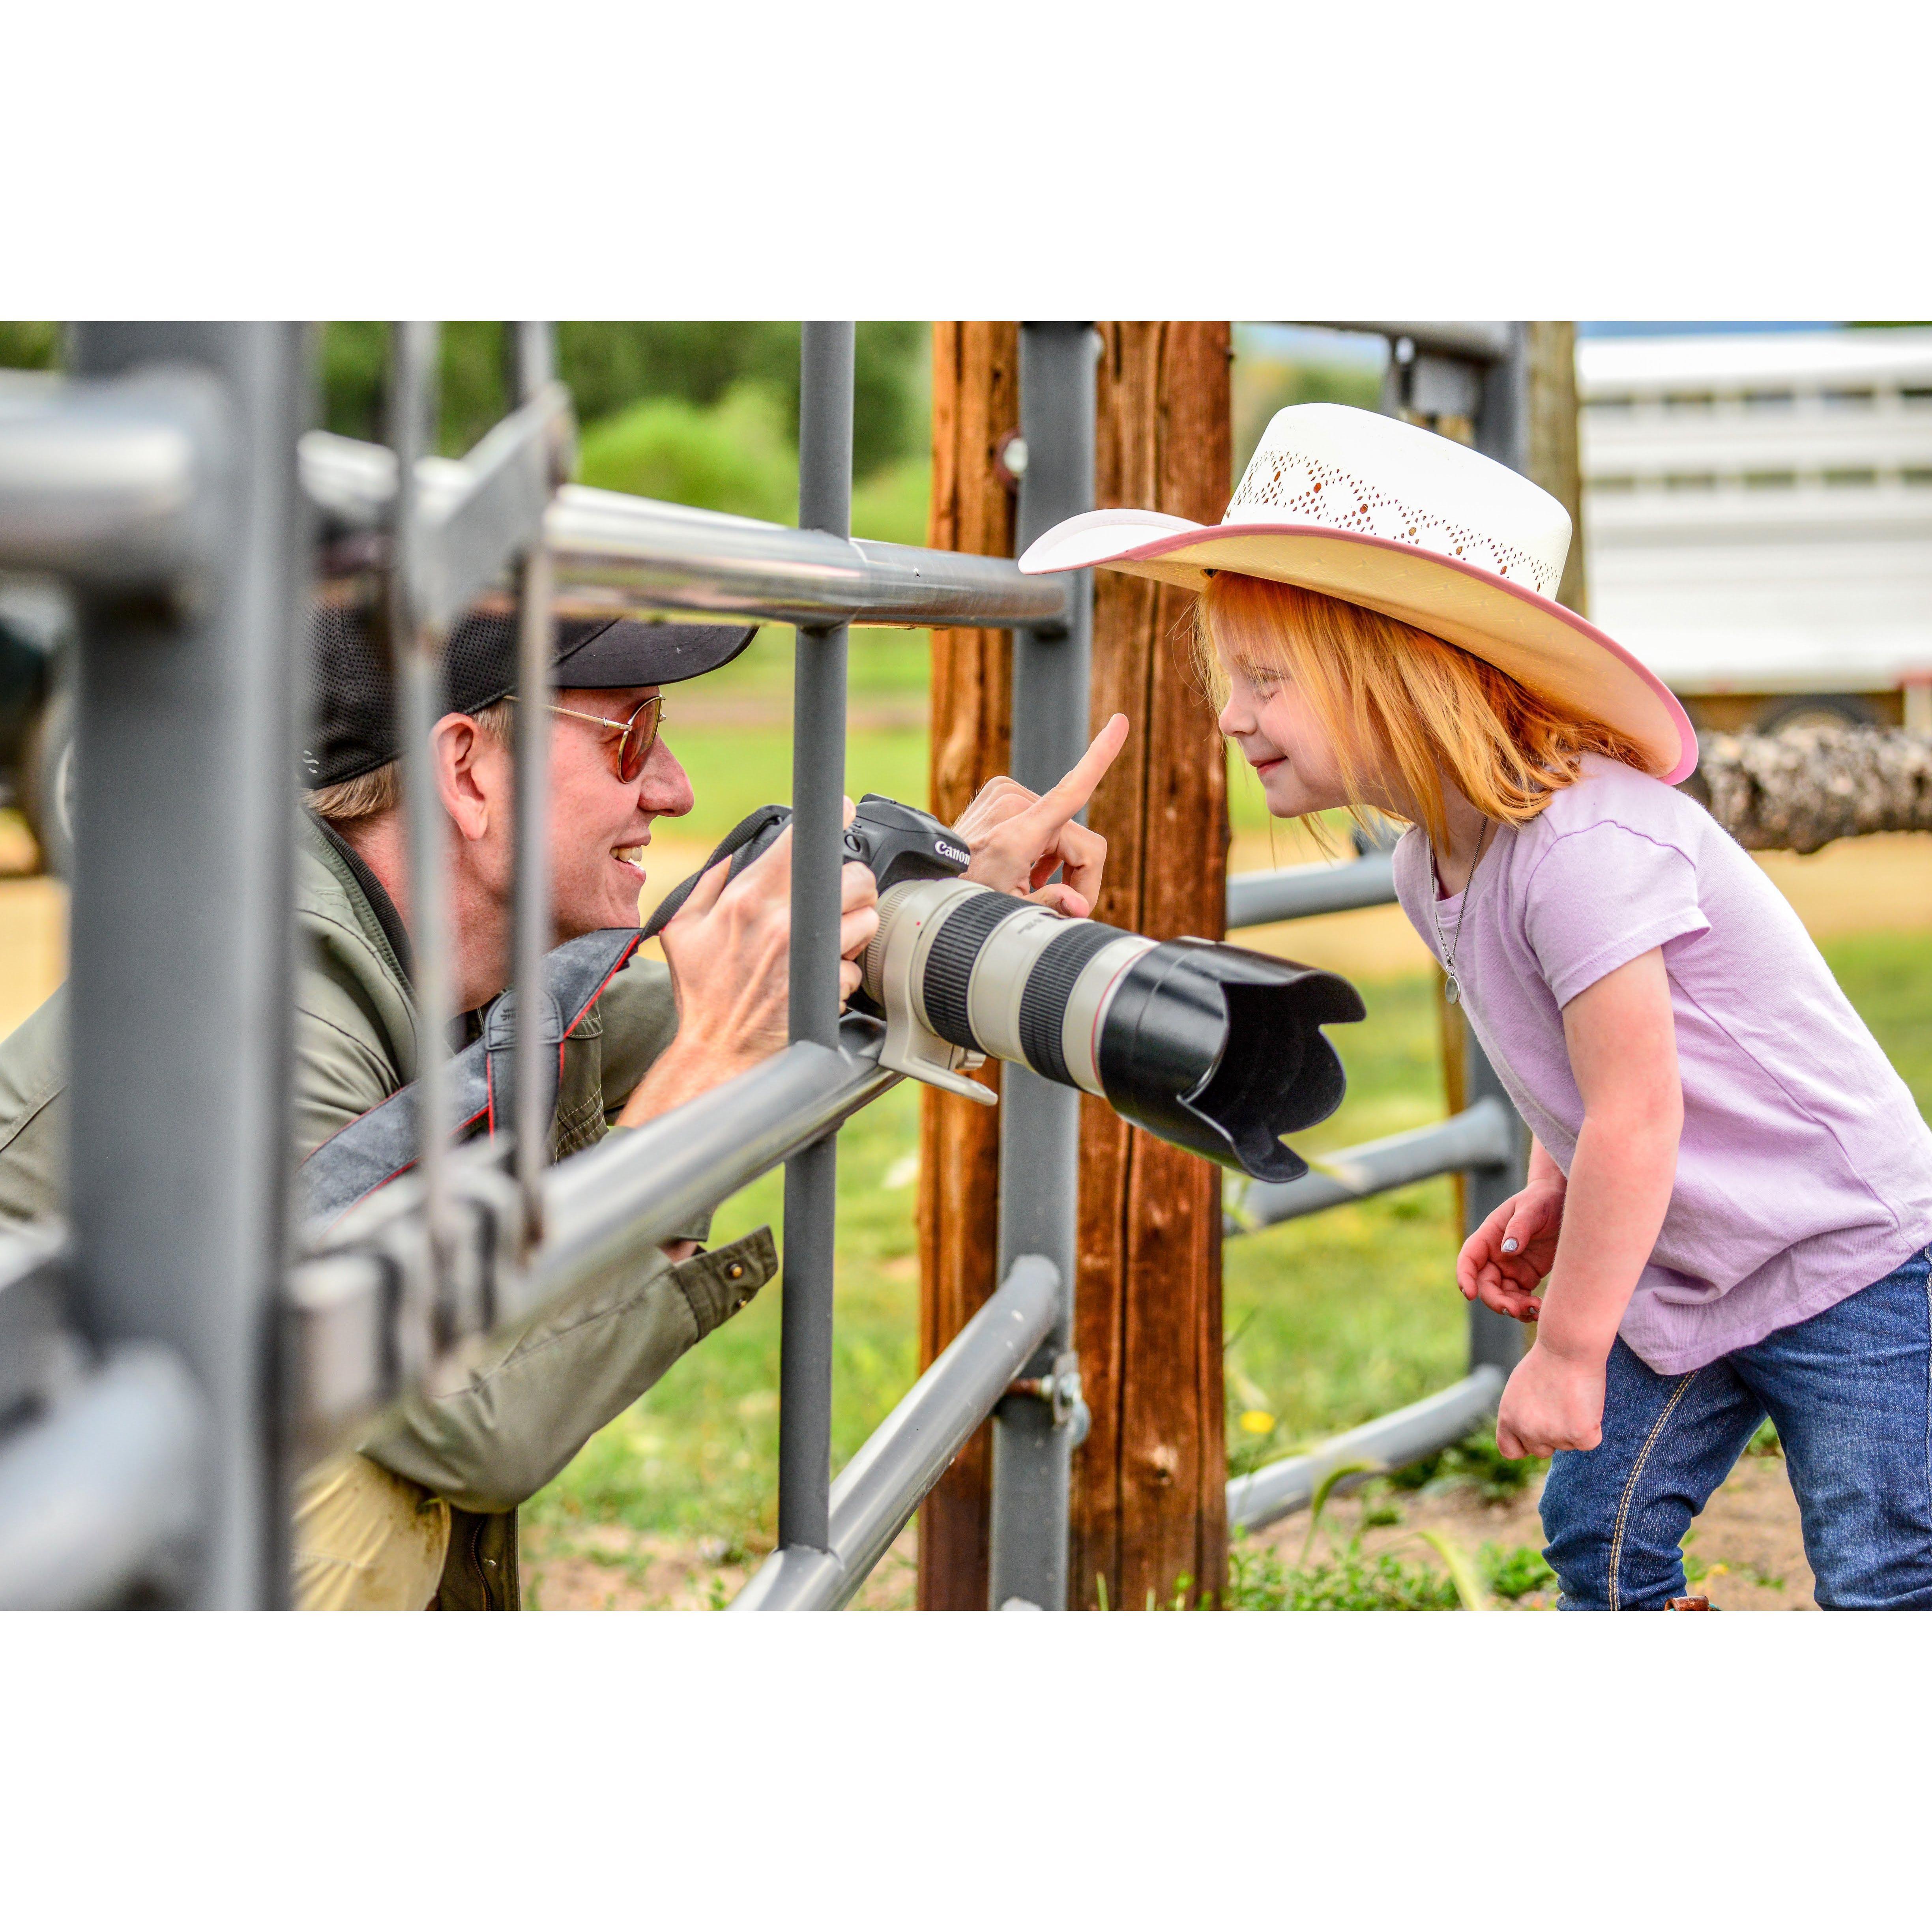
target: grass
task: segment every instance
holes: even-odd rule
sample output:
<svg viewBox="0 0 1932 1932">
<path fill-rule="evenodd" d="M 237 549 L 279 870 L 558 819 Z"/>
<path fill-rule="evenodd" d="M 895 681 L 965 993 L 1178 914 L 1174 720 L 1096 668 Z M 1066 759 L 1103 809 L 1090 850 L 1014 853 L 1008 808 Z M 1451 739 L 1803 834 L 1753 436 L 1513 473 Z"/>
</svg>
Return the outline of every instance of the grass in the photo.
<svg viewBox="0 0 1932 1932">
<path fill-rule="evenodd" d="M 1426 1394 L 1463 1372 L 1467 1313 L 1450 1274 L 1457 1238 L 1451 1184 L 1442 1179 L 1229 1241 L 1224 1267 L 1230 1468 L 1250 1468 Z M 601 1433 L 526 1512 L 542 1526 L 620 1522 L 638 1530 L 712 1535 L 753 1550 L 769 1546 L 775 1522 L 780 1282 L 681 1362 L 644 1400 Z M 914 1217 L 918 1093 L 903 1085 L 854 1120 L 842 1136 L 833 1454 L 842 1466 L 909 1385 L 916 1372 L 917 1284 Z M 1334 1034 L 1350 1078 L 1345 1107 L 1300 1144 L 1312 1153 L 1439 1119 L 1444 1110 L 1432 981 L 1415 976 L 1362 984 L 1370 1018 Z M 1883 934 L 1826 943 L 1826 958 L 1918 1100 L 1932 1110 L 1932 934 Z M 712 840 L 755 805 L 789 795 L 790 738 L 782 727 L 676 728 L 667 733 L 692 774 L 700 807 L 679 832 Z M 1330 1549 L 1320 1576 L 1250 1552 L 1231 1580 L 1231 1598 L 1324 1606 L 1432 1607 L 1450 1584 L 1426 1564 L 1348 1556 Z M 918 728 L 859 729 L 848 739 L 848 790 L 876 790 L 916 802 L 926 798 L 926 736 Z M 922 634 L 869 633 L 854 638 L 854 713 L 872 697 L 922 688 L 926 641 Z M 1397 1477 L 1403 1487 L 1471 1484 L 1498 1496 L 1535 1474 L 1532 1466 L 1504 1464 L 1480 1435 Z M 706 686 L 767 702 L 789 691 L 790 638 L 774 631 Z M 782 1182 L 774 1174 L 722 1206 L 716 1220 L 720 1239 L 781 1218 Z M 1472 1558 L 1492 1595 L 1538 1574 L 1526 1552 L 1501 1551 Z M 1254 813 L 1238 782 L 1232 794 L 1238 824 Z"/>
</svg>

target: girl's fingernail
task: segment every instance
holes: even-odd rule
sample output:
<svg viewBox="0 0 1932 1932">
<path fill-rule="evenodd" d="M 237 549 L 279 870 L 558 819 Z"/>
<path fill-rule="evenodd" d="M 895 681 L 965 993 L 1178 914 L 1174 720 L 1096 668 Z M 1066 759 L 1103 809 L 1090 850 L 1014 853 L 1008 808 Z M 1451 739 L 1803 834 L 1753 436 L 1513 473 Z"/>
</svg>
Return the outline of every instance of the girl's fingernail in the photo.
<svg viewBox="0 0 1932 1932">
<path fill-rule="evenodd" d="M 1502 1252 L 1512 1253 L 1517 1251 L 1519 1244 L 1516 1239 L 1512 1238 L 1505 1239 L 1502 1244 Z"/>
</svg>

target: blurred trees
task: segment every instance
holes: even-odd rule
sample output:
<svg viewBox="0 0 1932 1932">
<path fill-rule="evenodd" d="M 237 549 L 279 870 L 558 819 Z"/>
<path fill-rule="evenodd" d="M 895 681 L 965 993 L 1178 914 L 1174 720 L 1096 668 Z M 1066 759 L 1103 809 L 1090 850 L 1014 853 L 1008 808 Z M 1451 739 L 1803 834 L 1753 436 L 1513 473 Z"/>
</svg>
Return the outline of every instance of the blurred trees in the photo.
<svg viewBox="0 0 1932 1932">
<path fill-rule="evenodd" d="M 0 368 L 49 370 L 58 366 L 59 324 L 53 322 L 0 321 Z"/>
<path fill-rule="evenodd" d="M 559 371 L 572 389 L 581 431 L 580 480 L 596 485 L 782 523 L 796 517 L 800 326 L 782 321 L 579 321 L 558 324 Z M 929 380 L 928 325 L 910 320 L 858 323 L 854 374 L 855 529 L 861 534 L 919 544 L 925 538 Z M 446 322 L 442 328 L 440 449 L 460 456 L 506 411 L 500 322 Z M 325 324 L 320 350 L 323 426 L 341 434 L 380 441 L 389 346 L 386 322 L 344 320 Z M 58 367 L 61 324 L 0 320 L 0 368 L 50 369 Z"/>
</svg>

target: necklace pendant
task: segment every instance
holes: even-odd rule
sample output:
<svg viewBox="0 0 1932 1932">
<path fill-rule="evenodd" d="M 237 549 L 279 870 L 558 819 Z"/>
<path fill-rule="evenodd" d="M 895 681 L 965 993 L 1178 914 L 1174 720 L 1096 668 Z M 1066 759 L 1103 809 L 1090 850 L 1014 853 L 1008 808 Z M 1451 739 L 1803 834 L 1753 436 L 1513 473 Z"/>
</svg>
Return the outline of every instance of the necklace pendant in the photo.
<svg viewBox="0 0 1932 1932">
<path fill-rule="evenodd" d="M 1460 990 L 1456 978 L 1452 974 L 1447 976 L 1445 981 L 1445 998 L 1450 1005 L 1454 1006 L 1460 1004 Z"/>
</svg>

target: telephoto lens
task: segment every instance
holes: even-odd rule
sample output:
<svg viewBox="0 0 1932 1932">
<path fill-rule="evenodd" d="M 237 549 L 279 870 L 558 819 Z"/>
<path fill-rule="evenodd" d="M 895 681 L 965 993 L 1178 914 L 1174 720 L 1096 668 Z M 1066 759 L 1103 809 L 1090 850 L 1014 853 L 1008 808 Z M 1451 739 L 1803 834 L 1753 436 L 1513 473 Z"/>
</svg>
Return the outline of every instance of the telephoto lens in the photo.
<svg viewBox="0 0 1932 1932">
<path fill-rule="evenodd" d="M 880 928 L 862 958 L 862 983 L 851 1004 L 886 1022 L 882 1066 L 992 1106 L 998 1095 L 968 1074 L 992 1056 L 1094 1095 L 1156 1136 L 1264 1181 L 1292 1180 L 1308 1168 L 1280 1137 L 1318 1124 L 1340 1106 L 1346 1082 L 1338 1058 L 1319 1028 L 1365 1016 L 1359 994 L 1338 975 L 1234 946 L 1192 938 L 1160 943 L 1087 920 L 1073 920 L 960 878 L 970 856 L 956 832 L 920 809 L 867 794 L 844 835 L 844 856 L 872 869 L 879 886 Z M 733 875 L 776 840 L 790 813 L 773 805 L 750 814 L 718 846 L 706 867 L 730 857 Z M 672 917 L 701 874 L 694 874 L 669 895 L 644 928 L 652 937 Z"/>
<path fill-rule="evenodd" d="M 1067 919 L 1027 901 L 955 877 L 896 884 L 880 895 L 879 931 L 862 958 L 863 990 L 886 1019 L 882 1065 L 991 1104 L 997 1097 L 966 1072 L 990 1055 L 1104 1099 L 1119 1113 L 1162 1138 L 1264 1181 L 1292 1180 L 1308 1168 L 1280 1136 L 1311 1126 L 1334 1113 L 1345 1094 L 1345 1073 L 1321 1026 L 1365 1016 L 1359 994 L 1338 975 L 1240 948 L 1193 938 L 1158 942 L 1090 920 Z"/>
</svg>

